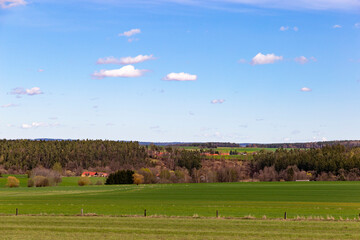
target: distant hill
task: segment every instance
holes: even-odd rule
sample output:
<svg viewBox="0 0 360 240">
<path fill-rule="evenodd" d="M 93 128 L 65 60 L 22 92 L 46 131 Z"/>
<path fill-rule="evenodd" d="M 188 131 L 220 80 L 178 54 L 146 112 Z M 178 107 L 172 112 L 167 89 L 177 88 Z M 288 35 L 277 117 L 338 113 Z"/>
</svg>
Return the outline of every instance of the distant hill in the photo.
<svg viewBox="0 0 360 240">
<path fill-rule="evenodd" d="M 254 143 L 241 143 L 219 142 L 139 142 L 139 144 L 144 146 L 152 144 L 158 146 L 190 146 L 204 148 L 231 147 L 245 147 L 268 148 L 302 148 L 306 149 L 311 148 L 320 148 L 326 146 L 338 145 L 342 145 L 350 147 L 356 147 L 360 146 L 360 140 L 340 140 L 338 141 L 311 142 L 297 143 L 270 143 L 266 144 Z M 34 141 L 74 141 L 77 139 L 62 139 L 42 138 L 38 138 Z M 117 140 L 120 141 L 129 142 L 131 141 Z"/>
</svg>

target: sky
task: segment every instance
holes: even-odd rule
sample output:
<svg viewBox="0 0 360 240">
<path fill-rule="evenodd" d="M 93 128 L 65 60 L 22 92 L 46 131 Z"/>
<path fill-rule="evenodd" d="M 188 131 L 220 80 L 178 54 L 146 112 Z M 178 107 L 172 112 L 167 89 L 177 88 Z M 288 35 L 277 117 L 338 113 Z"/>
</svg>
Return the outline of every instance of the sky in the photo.
<svg viewBox="0 0 360 240">
<path fill-rule="evenodd" d="M 49 138 L 72 139 L 99 139 L 162 142 L 215 142 L 258 143 L 300 142 L 360 139 L 360 0 L 102 0 L 0 0 L 0 139 L 22 139 Z"/>
</svg>

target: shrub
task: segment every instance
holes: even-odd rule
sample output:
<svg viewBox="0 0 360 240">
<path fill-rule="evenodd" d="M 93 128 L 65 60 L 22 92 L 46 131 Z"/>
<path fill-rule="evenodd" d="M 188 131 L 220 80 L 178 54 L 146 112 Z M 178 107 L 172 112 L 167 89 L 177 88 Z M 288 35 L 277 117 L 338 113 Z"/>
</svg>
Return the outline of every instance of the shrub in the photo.
<svg viewBox="0 0 360 240">
<path fill-rule="evenodd" d="M 133 180 L 134 184 L 138 185 L 143 183 L 144 181 L 144 176 L 140 175 L 142 174 L 135 173 L 134 175 L 133 173 Z"/>
<path fill-rule="evenodd" d="M 34 180 L 31 178 L 29 179 L 28 180 L 27 186 L 29 187 L 33 187 L 34 185 Z"/>
<path fill-rule="evenodd" d="M 133 177 L 134 171 L 130 170 L 121 170 L 114 173 L 110 174 L 108 178 L 107 177 L 106 182 L 105 184 L 109 185 L 114 184 L 133 184 Z"/>
<path fill-rule="evenodd" d="M 50 185 L 49 179 L 47 177 L 41 176 L 35 176 L 33 179 L 35 187 L 45 187 Z"/>
<path fill-rule="evenodd" d="M 53 186 L 57 185 L 63 181 L 59 172 L 41 167 L 36 167 L 38 168 L 34 168 L 31 172 L 31 177 L 34 178 L 37 176 L 41 176 L 47 178 L 47 179 L 49 183 L 47 186 Z M 36 187 L 36 184 L 35 185 Z"/>
<path fill-rule="evenodd" d="M 79 181 L 78 179 L 78 184 L 79 186 L 83 186 L 91 184 L 91 181 L 89 177 L 80 177 Z"/>
<path fill-rule="evenodd" d="M 148 168 L 142 168 L 137 172 L 140 174 L 144 177 L 144 183 L 148 184 L 152 183 L 156 183 L 156 177 L 154 173 Z"/>
<path fill-rule="evenodd" d="M 19 187 L 20 183 L 18 179 L 17 178 L 12 176 L 8 176 L 7 181 L 6 187 L 7 186 L 11 188 L 15 187 Z"/>
</svg>

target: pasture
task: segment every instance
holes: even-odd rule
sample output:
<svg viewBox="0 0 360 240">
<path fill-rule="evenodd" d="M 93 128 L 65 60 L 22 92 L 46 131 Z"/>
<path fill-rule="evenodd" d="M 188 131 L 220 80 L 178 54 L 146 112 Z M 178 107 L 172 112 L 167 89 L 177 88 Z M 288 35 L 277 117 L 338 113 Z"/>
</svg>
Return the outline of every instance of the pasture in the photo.
<svg viewBox="0 0 360 240">
<path fill-rule="evenodd" d="M 277 239 L 360 239 L 359 226 L 360 222 L 302 221 L 262 220 L 216 219 L 177 218 L 111 217 L 85 217 L 43 216 L 0 216 L 0 223 L 1 239 L 39 239 L 43 240 L 70 239 L 186 239 Z"/>
<path fill-rule="evenodd" d="M 214 217 L 217 209 L 221 217 L 230 217 L 234 218 L 248 216 L 262 219 L 264 215 L 268 218 L 283 218 L 286 211 L 288 218 L 304 217 L 309 218 L 321 217 L 325 219 L 351 219 L 358 218 L 360 211 L 360 182 L 276 182 L 230 183 L 176 184 L 128 185 L 94 185 L 81 187 L 77 185 L 77 177 L 63 178 L 63 186 L 40 188 L 29 188 L 25 187 L 13 188 L 0 187 L 0 214 L 7 215 L 14 214 L 17 207 L 20 214 L 65 215 L 77 215 L 83 208 L 85 214 L 118 216 L 125 215 L 135 215 L 142 216 L 146 208 L 148 216 L 185 216 Z M 23 179 L 21 184 L 25 184 Z"/>
</svg>

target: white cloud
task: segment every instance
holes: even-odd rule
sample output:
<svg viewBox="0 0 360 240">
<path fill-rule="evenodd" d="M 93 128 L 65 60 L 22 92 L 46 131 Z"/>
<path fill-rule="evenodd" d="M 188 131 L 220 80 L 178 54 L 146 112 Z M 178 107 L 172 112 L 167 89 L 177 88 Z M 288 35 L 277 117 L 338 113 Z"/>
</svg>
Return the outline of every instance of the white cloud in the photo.
<svg viewBox="0 0 360 240">
<path fill-rule="evenodd" d="M 189 73 L 180 72 L 182 73 L 170 73 L 165 76 L 163 80 L 170 81 L 193 81 L 197 80 L 197 75 L 187 74 Z"/>
<path fill-rule="evenodd" d="M 223 99 L 215 99 L 210 102 L 213 104 L 221 104 L 225 102 L 225 100 Z"/>
<path fill-rule="evenodd" d="M 31 96 L 36 95 L 43 94 L 43 93 L 39 87 L 34 87 L 29 89 L 25 89 L 20 87 L 13 89 L 11 93 L 11 94 L 18 95 L 27 95 Z"/>
<path fill-rule="evenodd" d="M 304 87 L 300 89 L 300 91 L 305 92 L 310 92 L 313 90 L 307 87 Z"/>
<path fill-rule="evenodd" d="M 310 62 L 308 61 L 310 60 L 303 56 L 299 56 L 301 57 L 297 57 L 296 56 L 295 61 L 301 64 L 304 64 Z"/>
<path fill-rule="evenodd" d="M 360 23 L 355 23 L 354 27 L 355 25 L 355 28 L 360 28 Z"/>
<path fill-rule="evenodd" d="M 26 5 L 27 3 L 26 1 L 22 0 L 0 0 L 0 7 L 4 9 L 7 8 L 15 7 L 17 6 Z"/>
<path fill-rule="evenodd" d="M 34 87 L 30 89 L 26 89 L 26 94 L 28 95 L 32 95 L 30 96 L 35 95 L 43 94 L 43 93 L 40 89 L 39 87 Z"/>
<path fill-rule="evenodd" d="M 291 28 L 288 26 L 281 26 L 279 30 L 281 31 L 285 31 L 292 30 L 297 32 L 299 29 L 299 28 L 295 26 Z"/>
<path fill-rule="evenodd" d="M 139 55 L 135 57 L 125 57 L 118 59 L 114 57 L 110 56 L 112 57 L 99 58 L 97 61 L 97 64 L 119 64 L 124 65 L 140 63 L 146 61 L 156 59 L 152 56 L 154 55 Z"/>
<path fill-rule="evenodd" d="M 47 124 L 49 123 L 41 122 L 33 122 L 30 124 L 25 123 L 21 125 L 21 128 L 26 129 L 36 128 L 43 127 L 55 127 L 60 125 L 59 123 Z"/>
<path fill-rule="evenodd" d="M 252 65 L 265 64 L 272 64 L 276 62 L 276 61 L 280 61 L 284 59 L 283 58 L 282 56 L 277 56 L 274 54 L 267 54 L 265 55 L 261 53 L 259 53 L 252 59 L 251 63 Z"/>
<path fill-rule="evenodd" d="M 332 28 L 336 28 L 334 29 L 338 28 L 342 28 L 342 26 L 337 24 L 332 26 L 334 27 Z"/>
<path fill-rule="evenodd" d="M 94 72 L 92 75 L 93 77 L 101 79 L 105 77 L 117 77 L 130 78 L 143 76 L 145 72 L 149 71 L 147 70 L 145 70 L 135 69 L 135 67 L 131 65 L 127 65 L 119 69 L 109 70 L 101 70 L 98 72 Z"/>
<path fill-rule="evenodd" d="M 5 108 L 16 107 L 19 105 L 15 104 L 11 104 L 13 103 L 9 104 L 6 104 L 1 106 L 1 108 Z"/>
<path fill-rule="evenodd" d="M 128 31 L 126 31 L 124 32 L 119 34 L 119 36 L 123 36 L 130 37 L 136 34 L 142 33 L 141 32 L 141 30 L 139 29 L 132 29 Z"/>
</svg>

